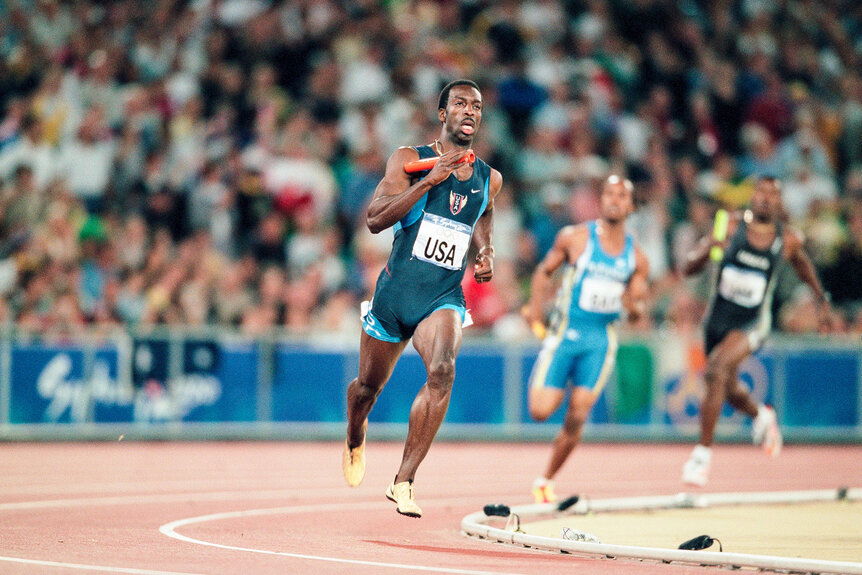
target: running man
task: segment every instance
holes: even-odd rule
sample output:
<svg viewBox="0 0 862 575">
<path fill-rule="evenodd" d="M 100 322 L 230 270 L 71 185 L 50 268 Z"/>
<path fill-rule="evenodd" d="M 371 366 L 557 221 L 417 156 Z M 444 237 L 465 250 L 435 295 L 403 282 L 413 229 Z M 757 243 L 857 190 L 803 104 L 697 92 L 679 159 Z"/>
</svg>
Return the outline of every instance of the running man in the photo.
<svg viewBox="0 0 862 575">
<path fill-rule="evenodd" d="M 777 178 L 765 175 L 757 181 L 748 210 L 732 214 L 728 223 L 727 240 L 720 242 L 711 235 L 703 237 L 688 256 L 683 270 L 686 275 L 698 273 L 706 266 L 712 248 L 718 245 L 724 252 L 718 267 L 716 283 L 704 324 L 707 361 L 705 373 L 706 393 L 701 405 L 700 416 L 701 437 L 683 468 L 682 481 L 693 486 L 704 486 L 708 480 L 715 429 L 725 401 L 753 419 L 752 432 L 754 442 L 761 445 L 769 456 L 775 457 L 780 453 L 783 442 L 774 410 L 766 405 L 756 403 L 738 380 L 738 368 L 742 361 L 761 347 L 771 328 L 771 310 L 777 267 L 782 257 L 791 263 L 801 280 L 808 284 L 817 300 L 821 323 L 826 329 L 830 326 L 831 309 L 814 267 L 805 252 L 800 234 L 782 222 L 781 184 Z"/>
<path fill-rule="evenodd" d="M 557 235 L 553 245 L 532 276 L 530 300 L 525 307 L 524 314 L 534 332 L 543 339 L 543 346 L 531 375 L 528 402 L 531 417 L 542 422 L 552 415 L 563 402 L 567 389 L 571 389 L 563 425 L 553 441 L 551 457 L 544 473 L 532 485 L 536 503 L 556 501 L 552 480 L 580 440 L 583 426 L 615 365 L 617 341 L 614 325 L 625 307 L 630 320 L 635 321 L 645 312 L 648 289 L 648 261 L 625 229 L 625 220 L 634 211 L 632 182 L 613 174 L 604 181 L 600 201 L 600 219 L 582 225 L 565 227 Z M 563 265 L 564 271 L 550 325 L 546 330 L 543 311 L 550 294 L 554 274 Z"/>
<path fill-rule="evenodd" d="M 360 485 L 365 473 L 365 444 L 368 414 L 392 373 L 396 362 L 410 339 L 424 362 L 428 379 L 415 398 L 410 412 L 408 432 L 400 466 L 385 496 L 396 504 L 398 514 L 420 518 L 422 509 L 414 502 L 413 480 L 446 414 L 455 374 L 455 360 L 462 341 L 462 327 L 468 318 L 461 286 L 468 251 L 472 242 L 477 251 L 473 273 L 477 282 L 487 282 L 493 277 L 494 249 L 492 245 L 494 199 L 503 184 L 501 174 L 476 157 L 474 164 L 462 160 L 470 149 L 482 117 L 482 97 L 478 86 L 470 80 L 457 80 L 444 87 L 439 97 L 438 118 L 442 125 L 440 135 L 431 145 L 399 148 L 390 156 L 382 179 L 367 210 L 367 225 L 373 234 L 393 226 L 395 234 L 389 261 L 380 273 L 371 305 L 363 315 L 358 377 L 349 384 L 347 392 L 348 427 L 342 462 L 345 479 L 350 486 Z M 412 176 L 404 171 L 406 162 L 436 156 L 440 157 L 431 170 Z"/>
</svg>

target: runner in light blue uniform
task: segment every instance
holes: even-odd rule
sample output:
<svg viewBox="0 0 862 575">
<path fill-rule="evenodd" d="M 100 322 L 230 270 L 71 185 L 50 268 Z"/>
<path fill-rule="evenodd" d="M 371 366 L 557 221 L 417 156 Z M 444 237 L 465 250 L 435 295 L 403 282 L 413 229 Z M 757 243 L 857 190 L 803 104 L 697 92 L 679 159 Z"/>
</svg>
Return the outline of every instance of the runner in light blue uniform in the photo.
<svg viewBox="0 0 862 575">
<path fill-rule="evenodd" d="M 597 221 L 587 223 L 589 238 L 583 252 L 576 262 L 565 266 L 562 283 L 557 296 L 555 325 L 551 325 L 532 375 L 530 386 L 544 386 L 565 389 L 569 383 L 591 389 L 595 395 L 600 394 L 614 366 L 618 343 L 614 327 L 622 312 L 622 295 L 636 267 L 634 243 L 630 235 L 626 235 L 622 253 L 615 256 L 608 255 L 602 248 L 596 232 Z"/>
<path fill-rule="evenodd" d="M 552 480 L 579 441 L 582 428 L 595 402 L 602 391 L 614 367 L 617 347 L 614 325 L 625 307 L 631 320 L 644 314 L 647 291 L 648 262 L 624 228 L 626 218 L 633 210 L 632 183 L 613 174 L 605 180 L 601 195 L 601 219 L 583 225 L 566 227 L 558 233 L 554 243 L 532 277 L 531 298 L 523 311 L 534 332 L 543 338 L 543 346 L 530 378 L 529 405 L 531 417 L 543 422 L 558 409 L 571 387 L 564 423 L 554 441 L 552 454 L 544 475 L 534 481 L 533 492 L 536 502 L 555 501 Z M 550 326 L 545 326 L 543 310 L 551 289 L 555 272 L 562 267 L 564 271 Z"/>
</svg>

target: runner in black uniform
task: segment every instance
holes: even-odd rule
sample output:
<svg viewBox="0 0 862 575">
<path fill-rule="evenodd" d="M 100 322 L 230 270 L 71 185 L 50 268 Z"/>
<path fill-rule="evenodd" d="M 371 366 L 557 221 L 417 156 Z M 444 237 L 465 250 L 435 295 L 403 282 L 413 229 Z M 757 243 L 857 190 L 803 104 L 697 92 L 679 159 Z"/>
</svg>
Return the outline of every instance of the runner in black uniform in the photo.
<svg viewBox="0 0 862 575">
<path fill-rule="evenodd" d="M 762 177 L 758 181 L 752 197 L 750 210 L 732 215 L 728 230 L 729 242 L 718 242 L 712 237 L 705 237 L 689 255 L 684 272 L 688 275 L 699 272 L 707 264 L 711 247 L 720 246 L 725 250 L 718 271 L 713 296 L 705 322 L 705 344 L 707 363 L 705 375 L 706 395 L 701 406 L 701 438 L 683 469 L 683 482 L 701 487 L 707 483 L 715 427 L 725 400 L 735 408 L 753 418 L 752 432 L 755 443 L 762 444 L 768 454 L 774 457 L 781 451 L 782 440 L 774 410 L 764 405 L 757 405 L 738 380 L 737 373 L 739 364 L 762 345 L 771 328 L 771 307 L 777 267 L 781 258 L 786 258 L 793 266 L 799 276 L 812 290 L 819 303 L 821 325 L 829 328 L 831 315 L 829 303 L 811 262 L 804 251 L 799 233 L 781 223 L 782 209 L 779 180 L 771 177 Z"/>
<path fill-rule="evenodd" d="M 438 117 L 442 125 L 440 136 L 432 145 L 400 148 L 389 157 L 384 175 L 367 210 L 367 225 L 373 234 L 393 226 L 395 233 L 392 252 L 386 267 L 381 271 L 371 306 L 363 312 L 363 331 L 361 335 L 359 375 L 347 389 L 348 424 L 342 462 L 345 479 L 350 486 L 360 485 L 365 471 L 365 439 L 368 415 L 410 338 L 425 364 L 428 378 L 411 407 L 408 432 L 400 467 L 385 496 L 397 504 L 397 512 L 414 518 L 422 515 L 413 498 L 413 479 L 442 422 L 448 406 L 466 313 L 461 285 L 470 244 L 478 250 L 473 271 L 476 281 L 483 282 L 492 279 L 494 250 L 492 244 L 494 198 L 502 186 L 502 175 L 477 158 L 473 164 L 461 161 L 468 152 L 481 119 L 483 98 L 476 84 L 468 80 L 458 80 L 447 85 L 440 94 Z M 404 169 L 406 162 L 438 155 L 439 159 L 431 170 L 410 176 Z"/>
</svg>

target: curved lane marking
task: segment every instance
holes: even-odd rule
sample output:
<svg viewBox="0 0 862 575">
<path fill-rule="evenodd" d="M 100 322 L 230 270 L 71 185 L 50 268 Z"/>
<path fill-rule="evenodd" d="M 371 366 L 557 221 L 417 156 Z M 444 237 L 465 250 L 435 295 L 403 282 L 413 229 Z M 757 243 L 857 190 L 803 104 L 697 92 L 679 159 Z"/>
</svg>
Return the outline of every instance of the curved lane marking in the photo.
<svg viewBox="0 0 862 575">
<path fill-rule="evenodd" d="M 298 554 L 224 545 L 195 539 L 179 534 L 174 530 L 186 525 L 223 519 L 289 513 L 294 514 L 338 511 L 346 508 L 359 509 L 380 509 L 392 507 L 388 502 L 361 502 L 303 505 L 264 509 L 219 513 L 174 521 L 161 526 L 159 530 L 162 534 L 185 542 L 231 550 L 296 558 L 301 559 L 408 570 L 467 575 L 517 575 L 500 571 L 481 571 L 378 562 Z M 296 495 L 296 489 L 279 489 L 266 491 L 229 491 L 205 493 L 186 493 L 139 495 L 125 495 L 89 498 L 74 498 L 0 503 L 0 512 L 57 508 L 68 508 L 93 506 L 158 504 L 193 501 L 224 501 L 277 498 Z M 119 573 L 133 575 L 203 575 L 198 573 L 188 573 L 83 564 L 0 556 L 0 562 L 25 564 L 59 568 Z M 476 497 L 459 497 L 426 501 L 426 507 L 474 503 Z M 332 492 L 343 492 L 343 488 L 331 488 Z"/>
<path fill-rule="evenodd" d="M 160 532 L 167 536 L 184 542 L 230 550 L 327 562 L 418 571 L 467 575 L 517 575 L 499 571 L 480 571 L 451 568 L 380 562 L 274 551 L 221 544 L 192 538 L 175 532 L 178 528 L 205 522 L 256 516 L 333 511 L 342 510 L 346 508 L 357 509 L 366 509 L 379 508 L 385 504 L 362 502 L 360 503 L 307 505 L 217 513 L 177 520 L 163 525 L 159 528 Z M 449 505 L 455 502 L 463 502 L 463 498 L 456 500 L 434 500 L 433 505 Z"/>
</svg>

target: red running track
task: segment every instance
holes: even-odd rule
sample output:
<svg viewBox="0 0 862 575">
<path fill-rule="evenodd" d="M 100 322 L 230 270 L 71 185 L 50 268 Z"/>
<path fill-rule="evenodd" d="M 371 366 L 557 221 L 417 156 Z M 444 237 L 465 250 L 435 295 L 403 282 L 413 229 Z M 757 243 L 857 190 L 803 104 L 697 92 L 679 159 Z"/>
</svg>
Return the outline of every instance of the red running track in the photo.
<svg viewBox="0 0 862 575">
<path fill-rule="evenodd" d="M 50 574 L 131 573 L 139 575 L 313 574 L 485 573 L 552 574 L 708 574 L 716 569 L 554 554 L 493 544 L 461 536 L 460 518 L 492 501 L 516 505 L 530 502 L 529 485 L 544 465 L 550 448 L 546 444 L 436 443 L 420 469 L 416 484 L 417 501 L 426 513 L 420 520 L 398 516 L 383 494 L 400 461 L 401 443 L 371 443 L 368 447 L 368 473 L 360 488 L 350 489 L 343 483 L 340 467 L 341 444 L 279 442 L 2 444 L 4 464 L 0 486 L 0 574 Z M 717 446 L 709 491 L 750 491 L 833 488 L 844 485 L 862 486 L 862 446 L 791 446 L 776 460 L 770 460 L 752 446 Z M 580 447 L 557 478 L 557 493 L 601 497 L 679 493 L 679 471 L 690 449 L 688 445 L 590 444 Z"/>
</svg>

